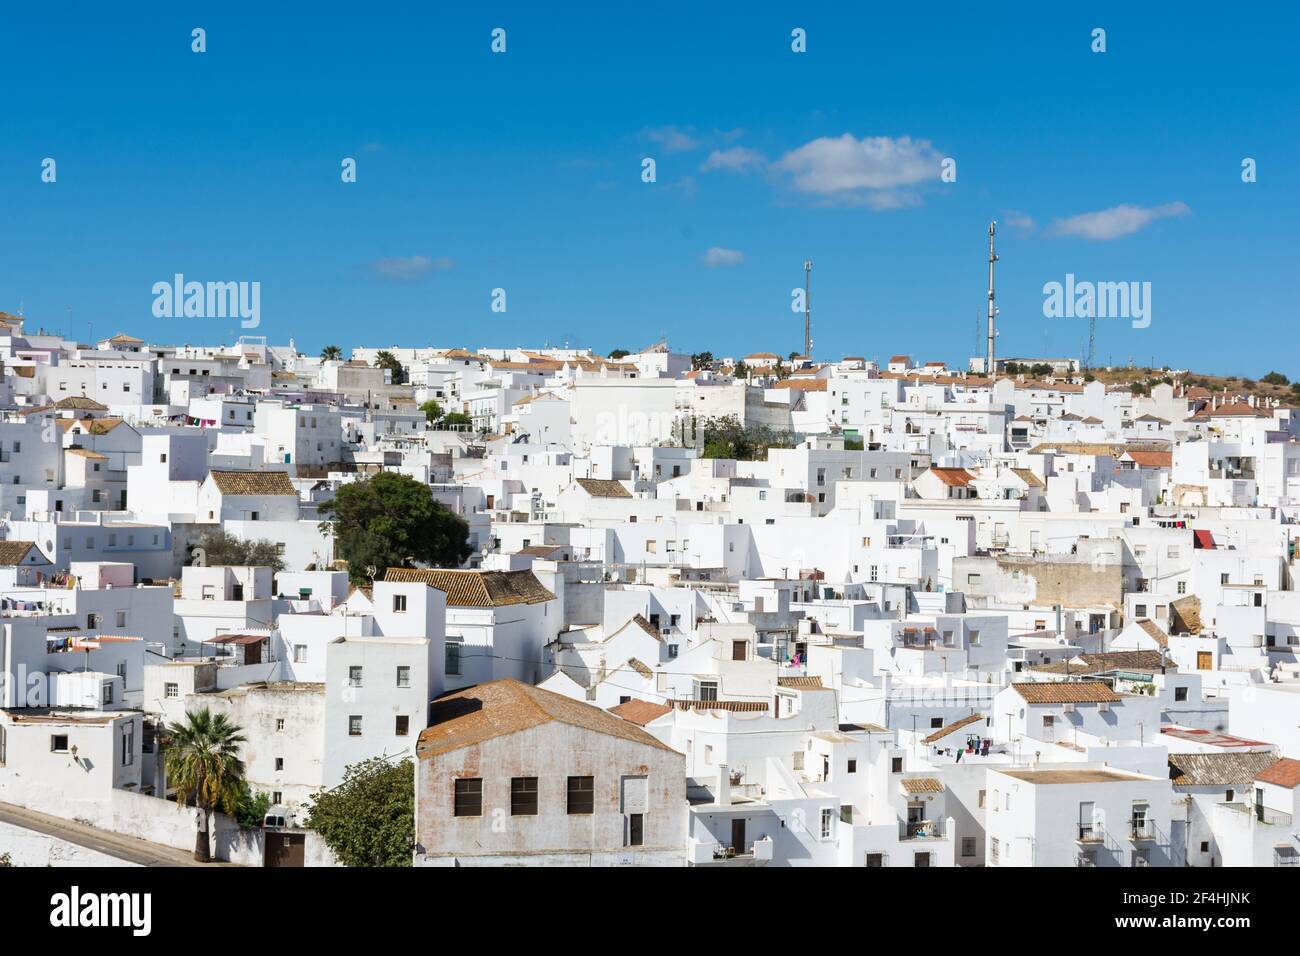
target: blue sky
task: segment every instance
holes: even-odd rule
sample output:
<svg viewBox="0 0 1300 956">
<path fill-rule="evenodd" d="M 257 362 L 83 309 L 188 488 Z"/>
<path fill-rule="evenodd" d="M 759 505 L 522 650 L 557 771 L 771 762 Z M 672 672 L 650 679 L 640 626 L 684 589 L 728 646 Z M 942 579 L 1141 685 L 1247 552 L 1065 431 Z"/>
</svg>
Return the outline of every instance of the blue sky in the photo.
<svg viewBox="0 0 1300 956">
<path fill-rule="evenodd" d="M 1081 280 L 1151 282 L 1151 326 L 1099 319 L 1097 359 L 1258 376 L 1273 367 L 1300 377 L 1296 342 L 1299 88 L 1292 53 L 1300 17 L 1293 8 L 1144 4 L 851 5 L 847 4 L 654 4 L 622 10 L 572 4 L 563 13 L 502 4 L 466 12 L 428 4 L 315 4 L 285 13 L 268 4 L 10 5 L 0 16 L 6 76 L 0 87 L 0 309 L 24 309 L 30 325 L 67 330 L 83 339 L 125 331 L 153 340 L 213 344 L 240 334 L 228 319 L 155 319 L 151 286 L 181 271 L 189 280 L 261 282 L 261 334 L 314 351 L 327 344 L 510 346 L 548 343 L 636 349 L 666 334 L 676 349 L 730 354 L 802 347 L 802 319 L 789 310 L 805 257 L 814 260 L 814 355 L 963 361 L 975 352 L 986 289 L 986 222 L 999 219 L 1000 354 L 1080 355 L 1087 320 L 1043 317 L 1043 284 L 1073 273 Z M 357 159 L 358 182 L 340 182 L 342 158 Z M 957 182 L 939 182 L 939 161 L 956 159 Z M 191 53 L 191 28 L 207 30 L 207 53 Z M 507 53 L 490 52 L 492 28 L 506 29 Z M 790 51 L 792 28 L 807 30 L 807 53 Z M 1257 160 L 1258 182 L 1241 182 L 1242 158 Z M 57 160 L 57 183 L 41 182 L 42 158 Z M 508 312 L 490 311 L 492 289 L 506 289 Z M 642 158 L 655 158 L 657 182 L 641 182 Z M 1106 53 L 1091 52 L 1093 27 L 1106 29 Z"/>
</svg>

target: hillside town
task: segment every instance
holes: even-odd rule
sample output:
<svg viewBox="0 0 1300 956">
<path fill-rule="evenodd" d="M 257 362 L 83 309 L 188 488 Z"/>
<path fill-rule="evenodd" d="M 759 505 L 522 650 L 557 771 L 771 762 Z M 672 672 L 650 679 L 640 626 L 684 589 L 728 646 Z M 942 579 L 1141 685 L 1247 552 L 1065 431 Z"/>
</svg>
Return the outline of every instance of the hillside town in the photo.
<svg viewBox="0 0 1300 956">
<path fill-rule="evenodd" d="M 223 346 L 157 345 L 122 331 L 88 345 L 0 312 L 0 857 L 13 865 L 125 865 L 154 860 L 283 867 L 347 865 L 365 818 L 329 809 L 365 773 L 396 773 L 409 796 L 409 837 L 396 852 L 413 866 L 1300 867 L 1300 412 L 1276 397 L 1192 384 L 1183 370 L 1157 370 L 1146 384 L 1104 382 L 1074 359 L 979 357 L 959 369 L 921 355 L 827 357 L 775 351 L 728 356 L 674 350 L 666 341 L 602 356 L 584 348 L 326 347 L 320 353 L 250 335 Z M 228 777 L 214 797 L 207 763 L 215 750 Z"/>
</svg>

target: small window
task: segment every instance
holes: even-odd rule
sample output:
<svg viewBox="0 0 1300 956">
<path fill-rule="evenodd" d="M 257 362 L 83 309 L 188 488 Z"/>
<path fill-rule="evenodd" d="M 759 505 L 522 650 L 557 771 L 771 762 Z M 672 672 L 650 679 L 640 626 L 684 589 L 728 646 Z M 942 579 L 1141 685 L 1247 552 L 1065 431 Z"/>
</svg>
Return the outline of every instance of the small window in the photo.
<svg viewBox="0 0 1300 956">
<path fill-rule="evenodd" d="M 395 736 L 404 737 L 409 735 L 409 716 L 405 715 L 397 715 L 395 718 Z"/>
<path fill-rule="evenodd" d="M 179 688 L 177 683 L 165 683 L 164 692 L 165 698 L 170 699 L 178 698 L 179 694 Z"/>
<path fill-rule="evenodd" d="M 445 672 L 447 676 L 461 676 L 461 643 L 448 640 L 445 646 Z"/>
<path fill-rule="evenodd" d="M 403 665 L 396 668 L 396 686 L 400 688 L 410 687 L 410 667 Z"/>
<path fill-rule="evenodd" d="M 307 646 L 302 644 L 296 644 L 293 648 L 293 661 L 296 663 L 303 663 L 307 661 Z"/>
<path fill-rule="evenodd" d="M 397 594 L 393 596 L 392 606 L 395 613 L 404 613 L 407 609 L 407 596 L 404 594 Z"/>
<path fill-rule="evenodd" d="M 68 737 L 65 733 L 64 735 L 52 735 L 50 746 L 51 752 L 59 753 L 63 753 L 67 752 L 69 748 L 68 741 Z"/>
<path fill-rule="evenodd" d="M 1188 687 L 1175 687 L 1175 701 L 1184 702 L 1188 699 Z"/>
<path fill-rule="evenodd" d="M 511 779 L 511 815 L 538 815 L 538 777 L 517 777 Z"/>
<path fill-rule="evenodd" d="M 893 757 L 891 760 L 891 773 L 899 773 L 903 772 L 903 757 Z"/>
<path fill-rule="evenodd" d="M 644 815 L 639 813 L 636 813 L 628 815 L 627 846 L 642 846 L 644 842 Z"/>
<path fill-rule="evenodd" d="M 354 687 L 362 687 L 362 676 L 363 670 L 362 666 L 354 666 L 349 666 L 349 686 Z"/>
<path fill-rule="evenodd" d="M 277 718 L 275 728 L 277 732 L 283 732 L 285 728 L 285 718 Z"/>
<path fill-rule="evenodd" d="M 280 772 L 284 770 L 284 757 L 275 757 L 275 771 Z"/>
<path fill-rule="evenodd" d="M 359 715 L 350 715 L 348 719 L 349 736 L 362 736 L 362 717 Z"/>
<path fill-rule="evenodd" d="M 590 776 L 569 776 L 568 780 L 567 793 L 567 814 L 592 814 L 594 810 L 594 778 Z"/>
<path fill-rule="evenodd" d="M 847 762 L 847 773 L 852 774 L 856 773 L 857 769 L 857 759 L 849 759 Z"/>
<path fill-rule="evenodd" d="M 462 778 L 454 781 L 454 816 L 461 817 L 476 817 L 482 815 L 482 778 Z"/>
<path fill-rule="evenodd" d="M 964 857 L 974 857 L 976 854 L 976 839 L 973 837 L 963 837 L 961 840 L 961 855 Z"/>
</svg>

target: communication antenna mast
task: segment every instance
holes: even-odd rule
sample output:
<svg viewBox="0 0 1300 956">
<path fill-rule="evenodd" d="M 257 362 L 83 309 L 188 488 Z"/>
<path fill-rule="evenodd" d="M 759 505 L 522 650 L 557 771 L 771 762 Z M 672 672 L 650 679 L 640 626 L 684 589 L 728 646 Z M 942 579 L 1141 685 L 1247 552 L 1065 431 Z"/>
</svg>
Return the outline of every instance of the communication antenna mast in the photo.
<svg viewBox="0 0 1300 956">
<path fill-rule="evenodd" d="M 989 247 L 989 270 L 987 328 L 987 360 L 986 371 L 992 381 L 996 377 L 995 354 L 995 341 L 996 335 L 995 320 L 998 310 L 995 304 L 995 263 L 999 260 L 995 250 L 995 236 L 996 220 L 990 222 L 988 229 Z"/>
<path fill-rule="evenodd" d="M 1089 334 L 1087 356 L 1086 371 L 1091 372 L 1094 360 L 1096 319 L 1094 314 L 1089 317 Z"/>
<path fill-rule="evenodd" d="M 812 264 L 811 260 L 805 260 L 804 266 L 805 270 L 805 322 L 804 355 L 807 359 L 811 359 L 810 312 L 810 279 Z"/>
</svg>

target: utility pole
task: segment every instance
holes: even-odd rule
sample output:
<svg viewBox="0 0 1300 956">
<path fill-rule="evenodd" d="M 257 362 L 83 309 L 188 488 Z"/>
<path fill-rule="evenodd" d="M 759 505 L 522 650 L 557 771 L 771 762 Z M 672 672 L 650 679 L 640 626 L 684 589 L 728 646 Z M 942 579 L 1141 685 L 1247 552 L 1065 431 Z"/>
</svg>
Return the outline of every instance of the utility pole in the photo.
<svg viewBox="0 0 1300 956">
<path fill-rule="evenodd" d="M 995 237 L 996 221 L 991 221 L 988 228 L 989 250 L 989 263 L 987 330 L 987 359 L 986 372 L 989 376 L 991 383 L 996 377 L 995 354 L 995 318 L 998 311 L 995 304 L 995 264 L 998 259 L 995 250 Z"/>
<path fill-rule="evenodd" d="M 805 260 L 804 266 L 805 270 L 805 322 L 804 355 L 807 359 L 811 359 L 810 318 L 811 314 L 810 301 L 810 277 L 812 265 L 811 260 Z"/>
</svg>

